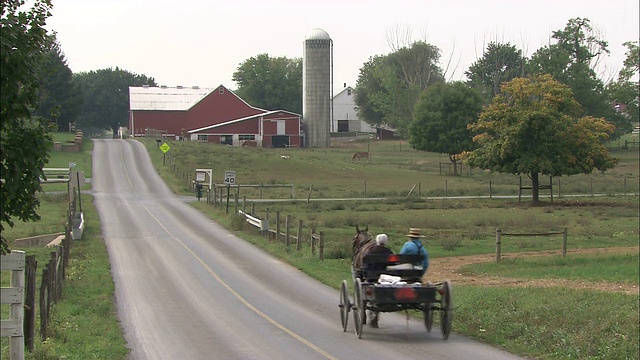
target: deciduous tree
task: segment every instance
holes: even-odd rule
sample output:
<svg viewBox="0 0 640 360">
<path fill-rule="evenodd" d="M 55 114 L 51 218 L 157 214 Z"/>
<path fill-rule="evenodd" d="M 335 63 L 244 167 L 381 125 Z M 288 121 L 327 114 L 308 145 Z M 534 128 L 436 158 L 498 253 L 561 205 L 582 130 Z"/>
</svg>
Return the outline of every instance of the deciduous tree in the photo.
<svg viewBox="0 0 640 360">
<path fill-rule="evenodd" d="M 78 81 L 83 95 L 83 102 L 82 111 L 79 117 L 77 126 L 88 132 L 99 130 L 112 130 L 115 134 L 119 126 L 126 126 L 128 122 L 129 100 L 129 86 L 139 86 L 144 85 L 157 86 L 154 79 L 143 74 L 139 75 L 117 67 L 74 74 L 74 78 Z"/>
<path fill-rule="evenodd" d="M 443 83 L 433 85 L 423 92 L 416 104 L 413 121 L 410 126 L 409 139 L 411 146 L 418 150 L 447 154 L 454 167 L 454 175 L 457 175 L 458 154 L 472 150 L 474 146 L 472 133 L 467 126 L 477 120 L 482 108 L 482 98 L 479 92 L 467 86 L 461 81 L 447 84 Z"/>
<path fill-rule="evenodd" d="M 269 110 L 285 110 L 300 114 L 302 113 L 302 59 L 298 58 L 291 59 L 284 57 L 273 58 L 266 54 L 261 54 L 243 61 L 237 69 L 232 78 L 236 83 L 238 87 L 235 92 L 240 97 L 251 105 Z"/>
<path fill-rule="evenodd" d="M 604 171 L 615 166 L 618 160 L 610 155 L 603 143 L 613 134 L 615 127 L 603 118 L 585 116 L 578 102 L 573 99 L 571 88 L 555 80 L 549 75 L 541 75 L 530 78 L 517 78 L 503 85 L 502 90 L 482 113 L 478 121 L 468 127 L 477 134 L 473 138 L 479 147 L 466 155 L 466 159 L 470 165 L 493 171 L 516 174 L 527 174 L 532 180 L 533 195 L 532 204 L 538 204 L 539 175 L 557 176 L 589 173 L 596 169 Z"/>
<path fill-rule="evenodd" d="M 51 2 L 47 0 L 35 0 L 30 9 L 25 9 L 25 2 L 20 0 L 2 0 L 0 6 L 0 165 L 0 254 L 9 251 L 7 241 L 2 235 L 5 224 L 13 228 L 15 218 L 24 221 L 35 221 L 40 218 L 36 211 L 40 205 L 35 193 L 41 192 L 40 178 L 44 176 L 43 167 L 47 163 L 52 144 L 51 125 L 49 121 L 32 115 L 37 106 L 39 81 L 48 40 L 45 28 L 46 20 L 50 15 Z"/>
<path fill-rule="evenodd" d="M 639 121 L 640 106 L 639 102 L 640 86 L 639 74 L 640 60 L 640 49 L 638 45 L 638 41 L 631 41 L 623 44 L 627 47 L 626 57 L 622 69 L 619 73 L 617 81 L 609 83 L 607 89 L 610 93 L 611 98 L 613 103 L 625 105 L 624 115 L 628 116 L 631 122 L 637 123 Z"/>
</svg>

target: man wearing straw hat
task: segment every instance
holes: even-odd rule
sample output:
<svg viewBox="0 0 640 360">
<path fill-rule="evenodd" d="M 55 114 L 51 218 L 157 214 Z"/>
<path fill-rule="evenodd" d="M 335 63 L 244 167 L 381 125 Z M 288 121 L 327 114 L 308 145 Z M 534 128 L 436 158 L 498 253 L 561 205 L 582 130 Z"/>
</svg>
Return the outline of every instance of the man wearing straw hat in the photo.
<svg viewBox="0 0 640 360">
<path fill-rule="evenodd" d="M 418 228 L 410 228 L 409 233 L 405 236 L 409 237 L 409 239 L 403 246 L 398 254 L 423 254 L 424 258 L 422 262 L 422 274 L 425 274 L 429 265 L 429 257 L 426 248 L 424 248 L 421 239 L 425 236 L 421 235 L 421 230 Z"/>
</svg>

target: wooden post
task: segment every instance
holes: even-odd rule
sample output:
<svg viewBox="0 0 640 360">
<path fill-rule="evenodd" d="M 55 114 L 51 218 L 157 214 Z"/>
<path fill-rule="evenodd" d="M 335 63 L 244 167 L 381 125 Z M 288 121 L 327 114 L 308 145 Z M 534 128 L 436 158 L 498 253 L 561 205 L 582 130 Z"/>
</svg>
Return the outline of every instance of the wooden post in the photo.
<svg viewBox="0 0 640 360">
<path fill-rule="evenodd" d="M 229 212 L 230 193 L 230 186 L 231 185 L 227 184 L 227 193 L 226 210 L 227 215 Z"/>
<path fill-rule="evenodd" d="M 558 181 L 558 193 L 557 197 L 560 198 L 561 196 L 561 183 L 559 178 Z"/>
<path fill-rule="evenodd" d="M 624 194 L 626 197 L 626 191 L 627 185 L 626 176 L 624 179 Z"/>
<path fill-rule="evenodd" d="M 365 199 L 367 195 L 367 191 L 366 180 L 364 180 L 364 195 Z"/>
<path fill-rule="evenodd" d="M 489 198 L 492 199 L 492 183 L 490 179 L 489 184 Z"/>
<path fill-rule="evenodd" d="M 235 194 L 234 197 L 234 204 L 235 204 L 234 208 L 235 210 L 234 215 L 236 215 L 238 214 L 239 204 L 238 194 Z"/>
<path fill-rule="evenodd" d="M 312 186 L 313 186 L 311 183 L 309 190 L 307 199 L 307 203 L 311 202 L 310 201 L 310 198 L 312 190 Z"/>
<path fill-rule="evenodd" d="M 292 192 L 292 199 L 295 199 L 295 186 L 292 182 L 291 186 Z"/>
<path fill-rule="evenodd" d="M 298 220 L 297 238 L 296 243 L 296 250 L 301 250 L 302 244 L 302 232 L 303 222 L 302 220 Z"/>
<path fill-rule="evenodd" d="M 255 215 L 255 203 L 252 203 L 251 206 L 251 214 L 254 215 Z"/>
<path fill-rule="evenodd" d="M 567 245 L 567 229 L 565 226 L 563 229 L 563 234 L 562 251 L 562 255 L 564 259 L 566 257 Z"/>
<path fill-rule="evenodd" d="M 213 201 L 214 199 L 213 204 L 215 208 L 217 205 L 217 197 L 216 188 L 217 188 L 215 184 L 213 186 Z"/>
<path fill-rule="evenodd" d="M 501 230 L 499 227 L 496 231 L 496 262 L 500 262 L 501 254 Z"/>
<path fill-rule="evenodd" d="M 276 212 L 276 240 L 279 241 L 280 239 L 280 212 L 278 209 Z"/>
<path fill-rule="evenodd" d="M 34 348 L 35 326 L 35 321 L 36 315 L 35 311 L 36 307 L 35 297 L 36 288 L 37 262 L 34 254 L 26 257 L 25 278 L 25 299 L 24 328 L 25 344 L 28 350 L 32 352 Z"/>
<path fill-rule="evenodd" d="M 259 198 L 262 199 L 263 195 L 263 184 L 264 183 L 260 182 L 259 193 Z"/>
<path fill-rule="evenodd" d="M 312 255 L 315 255 L 315 240 L 314 236 L 315 232 L 315 227 L 312 227 L 311 230 L 311 249 Z"/>
<path fill-rule="evenodd" d="M 448 197 L 448 182 L 449 181 L 445 180 L 445 197 Z"/>
<path fill-rule="evenodd" d="M 285 222 L 285 243 L 286 247 L 289 247 L 290 245 L 290 225 L 291 215 L 286 215 Z"/>
<path fill-rule="evenodd" d="M 550 175 L 549 180 L 550 178 L 550 183 L 549 187 L 550 191 L 550 202 L 553 203 L 553 189 L 552 182 L 552 178 Z"/>
<path fill-rule="evenodd" d="M 518 199 L 520 203 L 521 201 L 522 185 L 522 178 L 520 175 L 519 180 L 519 186 Z"/>
<path fill-rule="evenodd" d="M 319 233 L 319 257 L 322 262 L 324 259 L 324 233 L 325 232 L 321 231 Z"/>
<path fill-rule="evenodd" d="M 418 199 L 421 199 L 421 183 L 418 183 Z"/>
<path fill-rule="evenodd" d="M 242 210 L 245 214 L 246 212 L 246 196 L 243 196 Z"/>
</svg>

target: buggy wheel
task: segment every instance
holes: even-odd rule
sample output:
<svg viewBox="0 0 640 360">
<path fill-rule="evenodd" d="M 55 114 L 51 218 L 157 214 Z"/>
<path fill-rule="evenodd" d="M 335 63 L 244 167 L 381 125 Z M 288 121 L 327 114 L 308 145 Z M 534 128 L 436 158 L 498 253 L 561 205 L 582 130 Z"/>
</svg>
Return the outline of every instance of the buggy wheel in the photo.
<svg viewBox="0 0 640 360">
<path fill-rule="evenodd" d="M 452 292 L 451 282 L 448 280 L 443 283 L 442 291 L 441 306 L 441 327 L 443 339 L 448 339 L 450 332 L 452 324 L 453 313 Z"/>
<path fill-rule="evenodd" d="M 364 303 L 362 295 L 362 288 L 360 279 L 356 278 L 354 289 L 354 322 L 356 334 L 360 340 L 362 335 L 365 311 L 364 307 Z"/>
<path fill-rule="evenodd" d="M 348 314 L 350 310 L 351 305 L 348 294 L 347 281 L 343 279 L 341 286 L 340 301 L 339 305 L 340 309 L 340 315 L 341 323 L 344 333 L 347 327 L 348 321 Z"/>
<path fill-rule="evenodd" d="M 427 332 L 431 332 L 432 327 L 433 323 L 433 315 L 434 311 L 432 308 L 430 302 L 423 311 L 424 322 L 425 326 Z"/>
</svg>

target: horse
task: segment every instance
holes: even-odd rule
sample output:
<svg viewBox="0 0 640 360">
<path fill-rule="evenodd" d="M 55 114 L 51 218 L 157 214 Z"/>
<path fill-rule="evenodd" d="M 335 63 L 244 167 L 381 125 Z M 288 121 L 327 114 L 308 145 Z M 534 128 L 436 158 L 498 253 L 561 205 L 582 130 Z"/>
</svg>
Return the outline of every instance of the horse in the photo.
<svg viewBox="0 0 640 360">
<path fill-rule="evenodd" d="M 356 224 L 356 234 L 353 238 L 352 243 L 352 248 L 353 252 L 352 259 L 352 265 L 354 269 L 359 269 L 361 268 L 364 255 L 366 255 L 372 246 L 376 244 L 368 230 L 368 226 L 361 230 Z"/>
<path fill-rule="evenodd" d="M 242 143 L 242 147 L 257 147 L 257 141 L 255 140 L 246 140 Z"/>
<path fill-rule="evenodd" d="M 352 164 L 357 159 L 359 163 L 360 159 L 365 158 L 369 159 L 370 156 L 368 152 L 355 152 L 352 157 Z"/>
</svg>

